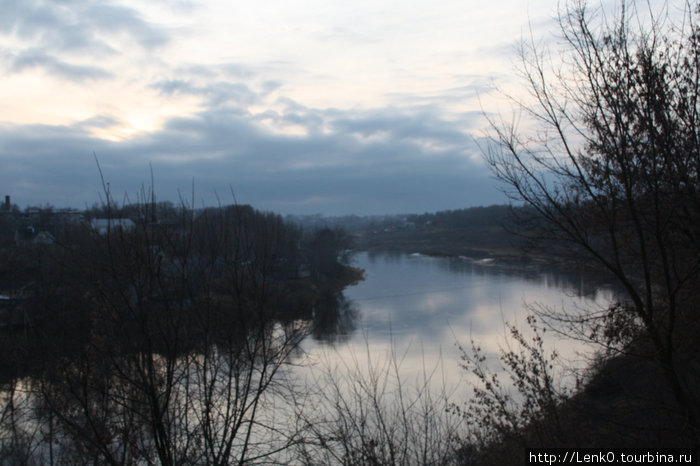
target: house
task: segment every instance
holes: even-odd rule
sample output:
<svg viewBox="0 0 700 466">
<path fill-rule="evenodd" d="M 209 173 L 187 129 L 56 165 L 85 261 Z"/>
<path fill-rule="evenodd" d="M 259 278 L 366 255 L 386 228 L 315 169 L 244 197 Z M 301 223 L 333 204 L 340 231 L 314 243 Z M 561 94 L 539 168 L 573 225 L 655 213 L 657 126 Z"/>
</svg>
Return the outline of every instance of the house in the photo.
<svg viewBox="0 0 700 466">
<path fill-rule="evenodd" d="M 135 222 L 128 218 L 98 218 L 91 220 L 90 224 L 92 229 L 100 235 L 104 235 L 113 230 L 132 231 L 136 226 Z"/>
<path fill-rule="evenodd" d="M 15 242 L 17 246 L 36 246 L 53 244 L 55 240 L 52 234 L 47 231 L 37 231 L 32 225 L 15 230 Z"/>
<path fill-rule="evenodd" d="M 0 295 L 0 328 L 14 328 L 29 327 L 31 324 L 31 320 L 26 310 L 22 304 L 22 300 L 18 298 L 7 295 Z"/>
</svg>

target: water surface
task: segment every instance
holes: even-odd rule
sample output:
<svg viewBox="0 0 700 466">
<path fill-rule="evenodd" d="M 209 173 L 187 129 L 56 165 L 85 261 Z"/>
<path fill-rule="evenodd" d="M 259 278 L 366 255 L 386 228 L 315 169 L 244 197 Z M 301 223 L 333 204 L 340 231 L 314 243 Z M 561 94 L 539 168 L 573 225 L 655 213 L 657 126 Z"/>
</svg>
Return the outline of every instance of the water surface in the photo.
<svg viewBox="0 0 700 466">
<path fill-rule="evenodd" d="M 359 253 L 352 264 L 365 270 L 365 280 L 346 289 L 330 325 L 319 325 L 313 337 L 302 344 L 312 358 L 317 357 L 325 361 L 352 360 L 354 364 L 369 364 L 369 359 L 381 359 L 393 354 L 401 357 L 401 371 L 408 376 L 439 365 L 451 384 L 459 383 L 464 374 L 459 365 L 458 344 L 469 346 L 472 338 L 493 358 L 506 343 L 505 322 L 524 328 L 529 305 L 547 306 L 553 309 L 597 308 L 606 307 L 612 295 L 609 290 L 598 290 L 580 275 L 528 270 L 512 266 L 504 267 L 490 260 L 475 261 L 465 258 L 439 258 L 413 254 L 379 254 Z M 549 349 L 556 349 L 563 357 L 581 362 L 579 355 L 585 348 L 571 341 L 555 337 L 551 332 L 546 344 Z"/>
</svg>

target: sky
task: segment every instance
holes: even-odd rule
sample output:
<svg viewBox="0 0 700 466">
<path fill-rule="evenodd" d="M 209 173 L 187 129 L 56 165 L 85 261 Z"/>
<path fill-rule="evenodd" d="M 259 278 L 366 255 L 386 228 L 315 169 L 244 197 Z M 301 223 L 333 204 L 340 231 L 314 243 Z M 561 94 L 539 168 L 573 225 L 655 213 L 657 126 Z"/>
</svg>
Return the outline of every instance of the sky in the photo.
<svg viewBox="0 0 700 466">
<path fill-rule="evenodd" d="M 279 213 L 342 215 L 415 213 L 507 202 L 478 150 L 493 89 L 514 84 L 515 44 L 526 33 L 546 34 L 555 30 L 556 0 L 431 1 L 357 0 L 342 3 L 325 0 L 260 0 L 253 2 L 222 0 L 94 0 L 0 0 L 0 193 L 18 204 L 84 208 L 104 199 L 100 170 L 115 201 L 137 200 L 139 191 L 153 184 L 158 200 L 195 199 L 196 206 L 236 202 Z"/>
</svg>

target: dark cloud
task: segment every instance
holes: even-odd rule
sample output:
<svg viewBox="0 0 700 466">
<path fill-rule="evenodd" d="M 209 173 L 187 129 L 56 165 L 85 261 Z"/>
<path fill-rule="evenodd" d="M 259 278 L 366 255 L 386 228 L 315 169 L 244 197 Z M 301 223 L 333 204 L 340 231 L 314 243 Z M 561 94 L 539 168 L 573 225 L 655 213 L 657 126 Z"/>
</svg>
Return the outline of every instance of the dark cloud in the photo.
<svg viewBox="0 0 700 466">
<path fill-rule="evenodd" d="M 140 46 L 149 49 L 161 46 L 168 42 L 168 36 L 164 31 L 141 18 L 137 11 L 127 7 L 111 5 L 107 2 L 98 2 L 85 7 L 81 23 L 95 35 L 102 33 L 125 33 L 135 40 Z"/>
<path fill-rule="evenodd" d="M 268 94 L 272 92 L 281 88 L 282 87 L 282 83 L 278 81 L 272 80 L 268 80 L 263 82 L 261 87 L 262 89 L 264 94 Z"/>
<path fill-rule="evenodd" d="M 441 108 L 459 103 L 469 102 L 493 91 L 494 86 L 493 81 L 498 78 L 502 78 L 503 76 L 492 75 L 490 78 L 482 75 L 463 74 L 453 76 L 454 81 L 466 83 L 462 86 L 438 90 L 432 93 L 413 94 L 404 92 L 393 92 L 387 93 L 387 97 L 393 102 L 397 102 L 401 105 L 409 105 L 413 107 L 421 107 L 429 109 Z"/>
<path fill-rule="evenodd" d="M 260 101 L 260 93 L 253 91 L 245 83 L 234 83 L 222 81 L 209 82 L 204 85 L 200 85 L 196 84 L 192 81 L 180 79 L 175 79 L 156 82 L 150 86 L 156 89 L 163 95 L 191 95 L 203 98 L 203 103 L 208 107 L 217 107 L 223 105 L 246 106 L 254 104 Z"/>
<path fill-rule="evenodd" d="M 54 73 L 63 78 L 82 80 L 107 77 L 112 75 L 96 66 L 76 65 L 55 56 L 68 54 L 79 55 L 93 60 L 130 50 L 116 50 L 113 38 L 117 36 L 131 39 L 124 47 L 132 47 L 133 43 L 142 48 L 150 50 L 165 44 L 169 41 L 168 33 L 143 19 L 136 10 L 104 1 L 97 2 L 33 0 L 0 0 L 0 34 L 21 39 L 22 47 L 12 52 L 14 58 L 9 60 L 8 72 L 18 72 L 30 67 L 43 67 L 50 73 Z"/>
<path fill-rule="evenodd" d="M 471 136 L 465 133 L 467 120 L 461 120 L 457 123 L 448 121 L 441 117 L 436 110 L 421 109 L 408 112 L 395 109 L 383 109 L 356 113 L 349 116 L 339 116 L 332 121 L 332 127 L 341 133 L 355 134 L 365 138 L 371 138 L 375 136 L 392 144 L 398 141 L 411 143 L 426 147 L 426 152 L 439 153 L 445 150 L 461 153 L 466 148 L 471 148 Z"/>
<path fill-rule="evenodd" d="M 0 184 L 17 202 L 83 206 L 98 199 L 100 184 L 92 152 L 96 153 L 113 193 L 134 195 L 141 186 L 149 183 L 149 163 L 153 167 L 159 198 L 177 200 L 179 190 L 188 197 L 193 180 L 196 188 L 195 197 L 203 204 L 215 204 L 217 192 L 226 203 L 231 187 L 240 201 L 263 209 L 289 213 L 366 214 L 433 211 L 503 201 L 484 165 L 477 157 L 475 144 L 461 130 L 459 124 L 446 122 L 431 114 L 403 114 L 397 109 L 362 112 L 340 111 L 314 111 L 277 115 L 305 125 L 312 118 L 321 119 L 335 129 L 329 133 L 317 133 L 304 136 L 273 134 L 263 128 L 247 112 L 226 108 L 208 110 L 192 117 L 171 119 L 163 129 L 125 142 L 108 142 L 93 137 L 86 131 L 92 127 L 107 127 L 118 122 L 109 116 L 99 116 L 69 127 L 41 126 L 7 126 L 0 128 L 0 160 L 4 168 L 0 176 Z M 374 126 L 384 129 L 387 137 L 369 140 L 363 136 Z M 443 149 L 434 149 L 424 143 L 426 139 L 442 142 Z"/>
<path fill-rule="evenodd" d="M 189 81 L 181 79 L 174 79 L 170 80 L 160 81 L 152 84 L 152 87 L 160 91 L 161 94 L 170 96 L 179 94 L 200 95 L 203 91 Z"/>
<path fill-rule="evenodd" d="M 178 190 L 188 191 L 194 179 L 197 198 L 207 205 L 215 202 L 215 191 L 224 196 L 233 186 L 240 200 L 260 208 L 292 213 L 387 213 L 435 210 L 496 202 L 501 199 L 469 133 L 480 124 L 480 113 L 447 114 L 456 102 L 474 100 L 477 89 L 485 88 L 480 75 L 457 77 L 466 86 L 418 95 L 396 92 L 385 95 L 394 106 L 364 110 L 312 108 L 285 96 L 284 77 L 309 74 L 293 58 L 250 65 L 235 63 L 165 63 L 170 55 L 157 53 L 175 34 L 148 21 L 141 13 L 114 0 L 0 0 L 0 57 L 6 72 L 17 73 L 32 69 L 78 83 L 120 77 L 122 70 L 106 68 L 113 57 L 132 59 L 123 71 L 130 72 L 147 60 L 159 61 L 139 78 L 123 85 L 131 91 L 145 81 L 149 82 L 134 93 L 157 94 L 174 109 L 182 96 L 197 101 L 200 113 L 169 118 L 161 129 L 119 141 L 102 140 L 94 135 L 128 125 L 112 114 L 100 114 L 63 126 L 33 125 L 0 125 L 0 186 L 19 203 L 84 206 L 98 199 L 101 185 L 92 152 L 96 153 L 113 193 L 136 193 L 141 185 L 150 183 L 150 163 L 153 167 L 159 197 L 177 201 Z M 182 13 L 197 7 L 191 0 L 153 0 L 164 6 L 175 5 Z M 334 40 L 344 37 L 355 43 L 358 39 L 352 30 L 325 30 Z M 120 95 L 99 96 L 101 109 L 110 108 L 110 98 L 119 106 Z"/>
<path fill-rule="evenodd" d="M 175 68 L 174 74 L 180 77 L 185 76 L 194 79 L 211 79 L 215 80 L 228 79 L 234 79 L 238 81 L 253 78 L 275 66 L 275 64 L 267 63 L 255 66 L 238 63 L 210 63 L 208 64 L 194 64 L 182 65 Z M 268 81 L 276 86 L 280 86 L 280 83 L 273 81 Z"/>
<path fill-rule="evenodd" d="M 6 56 L 5 59 L 8 63 L 8 69 L 12 72 L 18 73 L 26 69 L 37 68 L 42 68 L 48 73 L 56 77 L 77 82 L 109 78 L 113 76 L 110 72 L 104 70 L 98 67 L 89 65 L 81 65 L 68 63 L 36 50 L 28 50 L 17 56 Z"/>
<path fill-rule="evenodd" d="M 268 110 L 253 115 L 252 119 L 259 122 L 270 123 L 279 128 L 299 127 L 303 128 L 306 132 L 313 135 L 319 133 L 323 130 L 325 121 L 323 112 L 302 110 L 298 112 L 290 111 L 279 112 L 272 110 Z"/>
<path fill-rule="evenodd" d="M 259 78 L 264 71 L 263 69 L 232 63 L 221 64 L 182 66 L 175 69 L 170 78 L 159 80 L 150 84 L 151 88 L 157 90 L 161 96 L 193 96 L 199 98 L 203 106 L 207 108 L 229 107 L 245 108 L 249 106 L 261 103 L 273 92 L 281 88 L 283 84 L 279 81 Z"/>
<path fill-rule="evenodd" d="M 97 200 L 97 173 L 91 151 L 102 151 L 109 143 L 92 138 L 83 128 L 41 125 L 10 126 L 0 127 L 0 162 L 3 168 L 0 174 L 0 184 L 7 194 L 12 195 L 14 201 L 23 204 L 40 204 L 51 203 L 56 205 L 82 207 L 87 202 Z"/>
</svg>

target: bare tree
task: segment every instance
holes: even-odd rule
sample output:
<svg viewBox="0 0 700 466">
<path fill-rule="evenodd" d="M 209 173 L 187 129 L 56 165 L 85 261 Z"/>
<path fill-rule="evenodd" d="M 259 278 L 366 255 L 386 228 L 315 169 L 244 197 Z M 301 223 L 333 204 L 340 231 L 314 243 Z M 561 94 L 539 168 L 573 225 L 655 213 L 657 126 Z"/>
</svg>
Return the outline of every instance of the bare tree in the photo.
<svg viewBox="0 0 700 466">
<path fill-rule="evenodd" d="M 0 424 L 3 442 L 19 463 L 54 464 L 251 464 L 268 460 L 298 442 L 293 420 L 274 416 L 267 404 L 286 387 L 281 382 L 292 353 L 311 327 L 302 320 L 282 319 L 285 288 L 278 266 L 298 245 L 296 229 L 288 229 L 278 216 L 257 212 L 246 206 L 229 206 L 197 212 L 183 201 L 176 216 L 168 205 L 168 221 L 160 221 L 155 195 L 142 193 L 138 202 L 129 206 L 130 222 L 115 216 L 118 210 L 106 191 L 106 228 L 77 237 L 73 243 L 47 248 L 31 295 L 39 322 L 31 330 L 40 347 L 29 350 L 42 356 L 25 378 L 13 378 L 2 393 Z"/>
<path fill-rule="evenodd" d="M 537 215 L 531 226 L 544 245 L 564 244 L 560 249 L 610 273 L 624 292 L 624 299 L 611 305 L 607 312 L 551 316 L 567 322 L 576 336 L 605 344 L 612 349 L 644 354 L 659 364 L 682 417 L 679 429 L 697 444 L 700 438 L 696 335 L 699 328 L 697 306 L 700 290 L 700 178 L 700 30 L 698 24 L 700 9 L 696 3 L 672 2 L 655 11 L 651 2 L 621 2 L 617 13 L 589 6 L 585 0 L 568 1 L 559 15 L 562 49 L 554 54 L 533 39 L 523 41 L 520 51 L 522 73 L 530 98 L 511 98 L 528 129 L 491 118 L 492 134 L 484 152 L 497 177 L 504 182 L 511 197 L 532 207 Z"/>
<path fill-rule="evenodd" d="M 407 380 L 402 371 L 402 356 L 392 340 L 391 350 L 384 355 L 371 352 L 368 344 L 365 353 L 353 354 L 347 359 L 323 362 L 314 386 L 307 387 L 305 400 L 296 404 L 300 411 L 297 415 L 304 440 L 297 448 L 299 460 L 304 464 L 377 465 L 440 465 L 461 464 L 459 452 L 464 434 L 464 419 L 451 409 L 451 392 L 444 379 L 440 380 L 441 372 L 444 368 L 441 361 L 432 366 L 424 365 L 414 380 Z M 305 404 L 313 404 L 313 410 L 303 409 Z"/>
<path fill-rule="evenodd" d="M 520 329 L 512 324 L 504 323 L 507 335 L 497 361 L 492 361 L 477 342 L 472 339 L 468 348 L 460 345 L 461 365 L 470 376 L 467 381 L 472 387 L 471 395 L 461 404 L 453 404 L 453 410 L 462 416 L 469 427 L 462 452 L 467 464 L 511 464 L 521 461 L 523 449 L 529 446 L 576 445 L 569 436 L 562 417 L 566 409 L 566 405 L 579 383 L 576 373 L 573 379 L 564 375 L 562 359 L 556 351 L 545 349 L 544 334 L 546 330 L 540 327 L 536 317 L 530 314 L 527 319 L 527 329 Z"/>
</svg>

